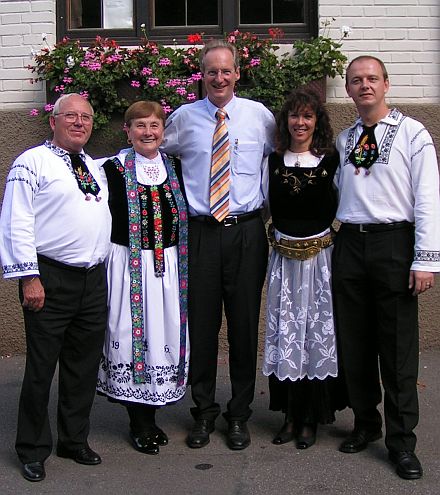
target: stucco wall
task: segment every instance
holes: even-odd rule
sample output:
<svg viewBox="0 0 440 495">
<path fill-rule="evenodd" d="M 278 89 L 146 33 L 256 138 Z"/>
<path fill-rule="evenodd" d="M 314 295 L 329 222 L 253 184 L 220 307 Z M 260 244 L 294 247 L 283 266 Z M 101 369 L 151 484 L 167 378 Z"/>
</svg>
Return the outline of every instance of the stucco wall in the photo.
<svg viewBox="0 0 440 495">
<path fill-rule="evenodd" d="M 0 186 L 2 194 L 6 174 L 13 159 L 25 149 L 40 143 L 49 135 L 49 127 L 37 118 L 29 117 L 26 109 L 12 112 L 0 111 L 0 119 L 2 127 L 0 138 Z M 5 281 L 0 278 L 0 355 L 22 353 L 25 347 L 22 318 L 17 295 L 17 284 L 12 281 Z M 440 307 L 438 303 L 440 295 L 440 278 L 436 287 L 420 298 L 421 348 L 440 348 L 440 334 L 438 330 L 440 323 Z M 115 121 L 112 129 L 93 134 L 87 150 L 93 157 L 111 154 L 126 144 L 125 138 L 121 130 L 121 122 Z M 440 153 L 440 121 L 437 117 L 440 113 L 440 105 L 399 105 L 400 109 L 405 113 L 423 122 L 430 131 L 437 146 L 437 153 Z M 343 105 L 330 103 L 328 105 L 335 133 L 348 126 L 353 120 L 356 114 L 354 107 L 350 104 Z M 262 319 L 261 330 L 264 331 L 264 311 L 262 311 Z M 221 343 L 225 347 L 225 339 L 223 331 Z"/>
</svg>

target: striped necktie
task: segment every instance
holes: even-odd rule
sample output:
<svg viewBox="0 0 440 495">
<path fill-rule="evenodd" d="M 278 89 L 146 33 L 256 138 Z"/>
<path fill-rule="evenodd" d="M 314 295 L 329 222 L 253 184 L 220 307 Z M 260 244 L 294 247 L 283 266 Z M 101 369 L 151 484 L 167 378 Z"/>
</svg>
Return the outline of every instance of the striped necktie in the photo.
<svg viewBox="0 0 440 495">
<path fill-rule="evenodd" d="M 223 109 L 219 109 L 216 113 L 217 121 L 216 127 L 214 132 L 212 150 L 211 174 L 210 185 L 210 210 L 212 215 L 220 222 L 229 214 L 229 200 L 230 164 L 230 157 L 229 138 L 225 119 L 227 115 Z"/>
</svg>

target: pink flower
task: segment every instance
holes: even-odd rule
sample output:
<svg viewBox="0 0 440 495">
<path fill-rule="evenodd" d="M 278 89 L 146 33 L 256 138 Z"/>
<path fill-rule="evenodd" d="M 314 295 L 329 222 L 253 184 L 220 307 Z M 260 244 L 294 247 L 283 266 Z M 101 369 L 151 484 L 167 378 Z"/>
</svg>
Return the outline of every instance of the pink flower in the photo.
<svg viewBox="0 0 440 495">
<path fill-rule="evenodd" d="M 63 80 L 64 83 L 69 84 L 73 82 L 73 78 L 71 77 L 64 77 Z"/>
<path fill-rule="evenodd" d="M 130 84 L 131 84 L 132 87 L 139 88 L 140 86 L 140 82 L 138 81 L 132 80 Z"/>
<path fill-rule="evenodd" d="M 150 75 L 151 75 L 153 71 L 152 70 L 152 69 L 145 67 L 143 67 L 141 71 L 141 75 L 145 76 Z"/>
<path fill-rule="evenodd" d="M 261 61 L 260 62 L 260 58 L 252 58 L 250 62 L 250 66 L 252 67 L 259 66 Z"/>
<path fill-rule="evenodd" d="M 88 99 L 89 97 L 89 93 L 86 91 L 82 91 L 79 93 L 83 98 Z"/>
<path fill-rule="evenodd" d="M 192 101 L 196 100 L 197 97 L 196 96 L 194 93 L 188 93 L 186 98 L 188 101 Z"/>
<path fill-rule="evenodd" d="M 186 95 L 186 93 L 187 93 L 185 88 L 183 87 L 179 87 L 177 88 L 176 89 L 176 93 L 182 96 Z"/>
<path fill-rule="evenodd" d="M 165 113 L 168 114 L 166 113 L 170 113 L 172 112 L 172 108 L 170 106 L 166 104 L 162 104 L 162 107 Z"/>
<path fill-rule="evenodd" d="M 201 72 L 197 72 L 197 73 L 192 74 L 190 79 L 193 81 L 197 81 L 202 79 L 202 74 Z"/>
<path fill-rule="evenodd" d="M 59 85 L 54 88 L 54 91 L 58 93 L 62 93 L 64 91 L 65 87 L 64 85 Z"/>
<path fill-rule="evenodd" d="M 150 87 L 153 87 L 159 84 L 159 79 L 157 78 L 148 78 L 147 83 Z"/>
<path fill-rule="evenodd" d="M 30 110 L 29 115 L 32 116 L 38 116 L 39 114 L 39 110 L 35 108 L 34 108 Z"/>
<path fill-rule="evenodd" d="M 169 58 L 161 58 L 159 61 L 159 65 L 162 66 L 167 66 L 171 65 L 171 62 Z"/>
<path fill-rule="evenodd" d="M 49 103 L 44 106 L 44 110 L 47 112 L 51 112 L 53 110 L 54 106 L 54 105 Z"/>
</svg>

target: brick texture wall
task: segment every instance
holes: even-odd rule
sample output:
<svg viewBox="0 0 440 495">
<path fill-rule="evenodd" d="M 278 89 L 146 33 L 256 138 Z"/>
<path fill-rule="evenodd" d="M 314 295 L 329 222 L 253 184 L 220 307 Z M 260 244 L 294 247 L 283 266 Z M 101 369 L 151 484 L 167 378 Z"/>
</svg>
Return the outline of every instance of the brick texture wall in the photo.
<svg viewBox="0 0 440 495">
<path fill-rule="evenodd" d="M 349 26 L 352 30 L 349 37 L 343 41 L 343 49 L 350 60 L 359 55 L 367 53 L 377 56 L 384 61 L 390 75 L 391 87 L 388 97 L 389 101 L 396 103 L 404 102 L 423 103 L 439 103 L 440 99 L 440 2 L 436 0 L 319 0 L 319 13 L 321 20 L 335 18 L 330 30 L 331 37 L 338 40 L 341 36 L 341 26 Z M 328 82 L 328 91 L 329 101 L 339 102 L 346 97 L 344 83 L 341 79 Z"/>
<path fill-rule="evenodd" d="M 391 80 L 390 101 L 396 103 L 440 103 L 440 6 L 438 0 L 319 0 L 319 14 L 321 20 L 335 18 L 329 33 L 335 40 L 341 37 L 341 26 L 349 26 L 352 30 L 350 36 L 343 41 L 343 49 L 350 59 L 360 54 L 368 53 L 380 56 L 387 65 Z M 55 42 L 55 0 L 0 0 L 0 110 L 27 108 L 42 106 L 45 97 L 42 83 L 30 84 L 31 74 L 26 68 L 31 61 L 31 50 L 37 51 L 43 46 L 42 33 L 46 33 L 49 46 Z M 328 80 L 328 98 L 330 102 L 347 102 L 343 79 Z"/>
</svg>

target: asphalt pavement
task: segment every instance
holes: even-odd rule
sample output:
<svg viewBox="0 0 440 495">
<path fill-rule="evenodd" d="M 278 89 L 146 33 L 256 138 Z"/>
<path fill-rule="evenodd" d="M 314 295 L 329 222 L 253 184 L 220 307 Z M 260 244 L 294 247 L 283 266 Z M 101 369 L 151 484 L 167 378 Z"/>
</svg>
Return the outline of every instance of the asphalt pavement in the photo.
<svg viewBox="0 0 440 495">
<path fill-rule="evenodd" d="M 420 422 L 417 428 L 418 442 L 417 453 L 424 468 L 423 479 L 410 481 L 400 479 L 389 462 L 383 439 L 373 443 L 363 452 L 356 454 L 343 454 L 338 451 L 338 445 L 352 428 L 352 415 L 350 409 L 339 412 L 335 424 L 320 427 L 316 444 L 309 449 L 302 451 L 297 450 L 293 442 L 280 446 L 273 445 L 270 441 L 282 423 L 282 414 L 269 411 L 267 381 L 259 369 L 252 417 L 248 424 L 252 439 L 251 445 L 243 451 L 232 451 L 227 448 L 225 440 L 227 424 L 219 417 L 210 444 L 202 449 L 189 449 L 185 443 L 186 433 L 193 423 L 188 409 L 191 405 L 190 390 L 183 400 L 158 412 L 156 421 L 170 437 L 169 445 L 161 448 L 159 456 L 143 455 L 132 448 L 128 435 L 128 422 L 124 408 L 101 397 L 96 398 L 91 420 L 92 426 L 89 441 L 92 448 L 101 454 L 103 462 L 98 466 L 82 466 L 71 460 L 58 458 L 54 453 L 46 462 L 46 480 L 36 483 L 23 480 L 14 448 L 18 398 L 24 366 L 24 356 L 3 356 L 0 360 L 0 494 L 109 495 L 257 495 L 261 494 L 354 495 L 440 495 L 440 349 L 421 352 L 419 382 Z M 224 409 L 230 392 L 226 359 L 223 355 L 219 361 L 217 396 Z M 56 435 L 56 382 L 54 382 L 50 405 L 51 423 Z"/>
</svg>

